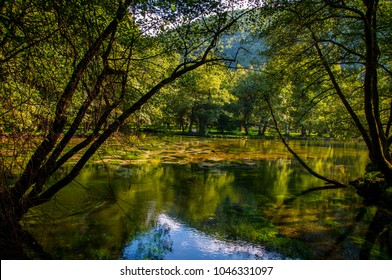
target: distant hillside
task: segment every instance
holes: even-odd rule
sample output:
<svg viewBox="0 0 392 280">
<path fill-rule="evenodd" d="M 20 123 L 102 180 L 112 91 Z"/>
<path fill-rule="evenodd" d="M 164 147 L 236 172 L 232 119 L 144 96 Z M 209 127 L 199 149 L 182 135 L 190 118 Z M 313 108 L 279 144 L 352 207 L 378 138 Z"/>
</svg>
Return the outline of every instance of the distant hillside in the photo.
<svg viewBox="0 0 392 280">
<path fill-rule="evenodd" d="M 226 35 L 221 38 L 220 45 L 225 58 L 236 58 L 236 62 L 230 66 L 234 67 L 238 64 L 244 67 L 248 67 L 251 65 L 255 66 L 259 66 L 264 63 L 263 59 L 260 55 L 261 51 L 265 50 L 265 47 L 261 41 L 255 41 L 247 32 L 243 31 L 238 31 L 231 35 Z"/>
</svg>

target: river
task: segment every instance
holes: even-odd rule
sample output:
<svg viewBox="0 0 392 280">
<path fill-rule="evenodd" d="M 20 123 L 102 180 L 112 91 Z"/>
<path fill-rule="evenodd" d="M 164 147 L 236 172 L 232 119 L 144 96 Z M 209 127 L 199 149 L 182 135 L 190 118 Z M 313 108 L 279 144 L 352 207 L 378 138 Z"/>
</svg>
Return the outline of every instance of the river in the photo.
<svg viewBox="0 0 392 280">
<path fill-rule="evenodd" d="M 315 187 L 324 186 L 323 182 L 311 176 L 296 162 L 278 140 L 219 139 L 208 139 L 169 137 L 157 139 L 141 139 L 131 144 L 124 140 L 108 143 L 91 163 L 85 167 L 75 181 L 58 193 L 53 200 L 29 212 L 23 222 L 25 228 L 29 230 L 48 253 L 57 259 L 357 259 L 367 226 L 375 210 L 369 207 L 359 220 L 358 215 L 363 209 L 360 199 L 352 189 L 337 189 L 314 191 L 300 195 L 303 191 Z M 290 140 L 290 144 L 314 170 L 332 178 L 346 182 L 362 175 L 368 161 L 366 148 L 363 144 L 354 142 L 344 143 L 327 140 Z M 66 167 L 57 176 L 67 172 Z"/>
</svg>

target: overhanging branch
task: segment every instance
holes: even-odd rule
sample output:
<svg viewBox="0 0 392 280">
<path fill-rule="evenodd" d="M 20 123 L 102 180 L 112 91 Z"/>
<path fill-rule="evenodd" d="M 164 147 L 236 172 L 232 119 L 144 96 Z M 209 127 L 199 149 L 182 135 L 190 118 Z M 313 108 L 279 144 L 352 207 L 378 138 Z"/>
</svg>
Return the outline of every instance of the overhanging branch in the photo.
<svg viewBox="0 0 392 280">
<path fill-rule="evenodd" d="M 269 98 L 265 95 L 265 99 L 268 105 L 274 124 L 276 130 L 279 136 L 279 137 L 285 146 L 288 150 L 294 157 L 309 173 L 315 177 L 324 181 L 330 184 L 341 187 L 348 187 L 347 185 L 341 182 L 324 176 L 318 173 L 308 166 L 297 153 L 293 150 L 291 148 L 286 141 L 281 133 L 271 104 Z"/>
</svg>

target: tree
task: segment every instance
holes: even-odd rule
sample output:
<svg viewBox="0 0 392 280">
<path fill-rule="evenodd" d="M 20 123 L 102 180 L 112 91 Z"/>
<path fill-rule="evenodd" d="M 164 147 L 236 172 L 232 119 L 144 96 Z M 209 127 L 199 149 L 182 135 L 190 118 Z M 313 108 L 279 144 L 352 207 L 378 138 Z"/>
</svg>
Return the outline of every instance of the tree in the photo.
<svg viewBox="0 0 392 280">
<path fill-rule="evenodd" d="M 313 1 L 301 0 L 299 1 L 267 1 L 267 7 L 273 16 L 269 22 L 263 22 L 263 33 L 269 45 L 268 56 L 280 59 L 282 63 L 280 68 L 284 73 L 286 68 L 290 71 L 294 69 L 301 69 L 309 75 L 300 79 L 303 85 L 295 82 L 296 73 L 290 78 L 296 88 L 309 88 L 314 90 L 306 90 L 303 100 L 312 100 L 314 95 L 327 102 L 332 102 L 337 111 L 335 113 L 342 117 L 342 122 L 353 126 L 365 143 L 369 152 L 370 163 L 363 178 L 352 183 L 363 198 L 365 204 L 375 205 L 379 208 L 369 227 L 365 243 L 361 252 L 361 258 L 369 258 L 372 246 L 377 238 L 387 239 L 389 251 L 391 247 L 390 233 L 391 218 L 390 213 L 391 206 L 392 174 L 391 147 L 392 139 L 391 131 L 392 107 L 390 91 L 391 76 L 390 48 L 392 33 L 391 24 L 391 6 L 389 1 L 377 0 L 350 1 L 340 0 L 319 0 Z M 324 180 L 336 186 L 341 183 L 324 178 Z M 296 156 L 299 161 L 306 167 L 306 163 Z M 358 220 L 365 214 L 358 213 Z M 307 167 L 308 171 L 317 176 L 311 169 Z M 296 155 L 290 148 L 282 137 L 289 150 Z M 279 126 L 275 117 L 275 126 Z M 345 108 L 344 113 L 338 108 Z M 275 111 L 270 107 L 273 116 Z M 309 109 L 308 114 L 315 111 Z M 316 84 L 320 89 L 315 89 Z"/>
<path fill-rule="evenodd" d="M 238 98 L 231 107 L 233 114 L 237 116 L 238 122 L 245 131 L 245 135 L 249 135 L 249 126 L 258 126 L 259 130 L 258 135 L 263 136 L 267 128 L 270 118 L 268 108 L 267 108 L 263 98 L 267 94 L 272 94 L 273 88 L 272 87 L 266 88 L 270 85 L 271 79 L 266 77 L 260 69 L 253 69 L 252 67 L 246 71 L 237 71 L 238 81 L 233 89 L 233 94 Z"/>
<path fill-rule="evenodd" d="M 4 127 L 10 126 L 6 121 L 10 114 L 19 113 L 23 119 L 35 120 L 34 115 L 45 120 L 45 128 L 39 128 L 42 132 L 42 139 L 35 138 L 38 127 L 33 126 L 27 130 L 25 124 L 21 130 L 36 145 L 12 185 L 2 183 L 0 196 L 1 200 L 0 213 L 1 253 L 6 257 L 23 257 L 21 240 L 31 238 L 18 223 L 29 209 L 47 202 L 59 191 L 70 183 L 103 143 L 162 89 L 180 77 L 208 63 L 222 61 L 215 49 L 219 38 L 235 25 L 244 13 L 235 13 L 230 10 L 231 4 L 225 5 L 217 1 L 206 1 L 199 3 L 184 0 L 174 1 L 117 1 L 115 6 L 112 1 L 26 1 L 1 1 L 1 28 L 2 32 L 1 71 L 7 73 L 3 76 L 1 95 L 4 99 L 17 92 L 21 98 L 7 108 L 2 109 Z M 53 174 L 74 156 L 79 157 L 70 171 L 59 178 L 54 179 Z M 92 127 L 83 130 L 89 135 L 74 147 L 70 141 L 87 123 Z M 37 104 L 37 113 L 33 109 L 32 104 Z M 18 170 L 11 170 L 15 175 Z"/>
<path fill-rule="evenodd" d="M 230 103 L 233 97 L 227 90 L 227 85 L 230 73 L 226 70 L 224 65 L 215 65 L 202 67 L 182 77 L 173 85 L 172 90 L 165 95 L 167 101 L 165 107 L 165 116 L 173 116 L 177 123 L 181 128 L 184 133 L 187 126 L 190 133 L 194 127 L 194 123 L 198 125 L 198 133 L 204 136 L 207 132 L 207 127 L 217 121 L 224 107 L 224 105 Z"/>
<path fill-rule="evenodd" d="M 321 1 L 271 1 L 267 3 L 277 12 L 273 20 L 269 23 L 265 30 L 270 46 L 270 55 L 274 54 L 285 59 L 287 65 L 294 64 L 298 68 L 307 69 L 312 80 L 307 80 L 307 86 L 311 86 L 321 80 L 323 85 L 326 85 L 332 89 L 325 92 L 324 97 L 332 91 L 344 107 L 367 146 L 369 151 L 369 157 L 375 170 L 379 170 L 384 176 L 387 189 L 392 183 L 392 175 L 390 149 L 390 129 L 389 120 L 390 105 L 387 100 L 391 97 L 386 93 L 380 92 L 381 85 L 379 77 L 386 81 L 391 79 L 389 62 L 384 58 L 383 51 L 389 47 L 385 40 L 391 36 L 391 28 L 386 26 L 391 7 L 383 1 Z M 362 99 L 361 103 L 357 102 Z"/>
</svg>

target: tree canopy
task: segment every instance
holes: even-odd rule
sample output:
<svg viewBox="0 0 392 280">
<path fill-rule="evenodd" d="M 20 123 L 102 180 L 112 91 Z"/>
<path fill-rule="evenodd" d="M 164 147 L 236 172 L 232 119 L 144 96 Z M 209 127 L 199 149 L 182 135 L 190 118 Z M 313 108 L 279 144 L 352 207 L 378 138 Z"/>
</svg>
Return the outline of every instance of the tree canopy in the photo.
<svg viewBox="0 0 392 280">
<path fill-rule="evenodd" d="M 19 234 L 18 223 L 30 208 L 45 203 L 75 178 L 83 167 L 105 141 L 118 132 L 141 127 L 177 127 L 181 131 L 206 135 L 213 126 L 221 132 L 238 129 L 248 135 L 253 127 L 261 137 L 272 127 L 284 138 L 297 131 L 303 137 L 314 135 L 344 139 L 360 137 L 368 147 L 370 163 L 368 171 L 375 171 L 381 183 L 371 188 L 357 181 L 357 186 L 364 197 L 372 197 L 379 204 L 384 204 L 392 185 L 392 97 L 391 92 L 392 64 L 392 4 L 386 0 L 316 0 L 218 1 L 169 0 L 73 1 L 12 0 L 0 2 L 0 134 L 2 138 L 0 160 L 1 197 L 0 226 L 2 238 L 6 239 Z M 54 174 L 72 159 L 77 159 L 68 173 L 54 179 Z M 71 140 L 81 136 L 82 140 L 75 145 Z"/>
<path fill-rule="evenodd" d="M 208 63 L 217 63 L 225 61 L 217 55 L 216 48 L 219 38 L 235 25 L 246 11 L 239 13 L 231 9 L 230 1 L 225 4 L 214 1 L 59 1 L 2 1 L 0 6 L 1 50 L 0 57 L 2 77 L 1 88 L 1 132 L 8 136 L 18 136 L 18 140 L 8 143 L 14 146 L 11 163 L 2 157 L 2 172 L 21 172 L 17 179 L 2 183 L 1 198 L 1 234 L 10 237 L 18 234 L 17 223 L 30 208 L 46 202 L 76 177 L 80 170 L 103 143 L 114 133 L 136 112 L 160 91 L 184 75 Z M 57 170 L 76 155 L 78 159 L 70 171 L 54 181 L 49 180 Z M 71 139 L 81 131 L 85 131 L 85 139 L 75 146 L 71 144 Z M 3 173 L 6 179 L 10 174 Z M 18 165 L 22 170 L 16 171 Z M 28 157 L 20 157 L 22 153 Z"/>
</svg>

